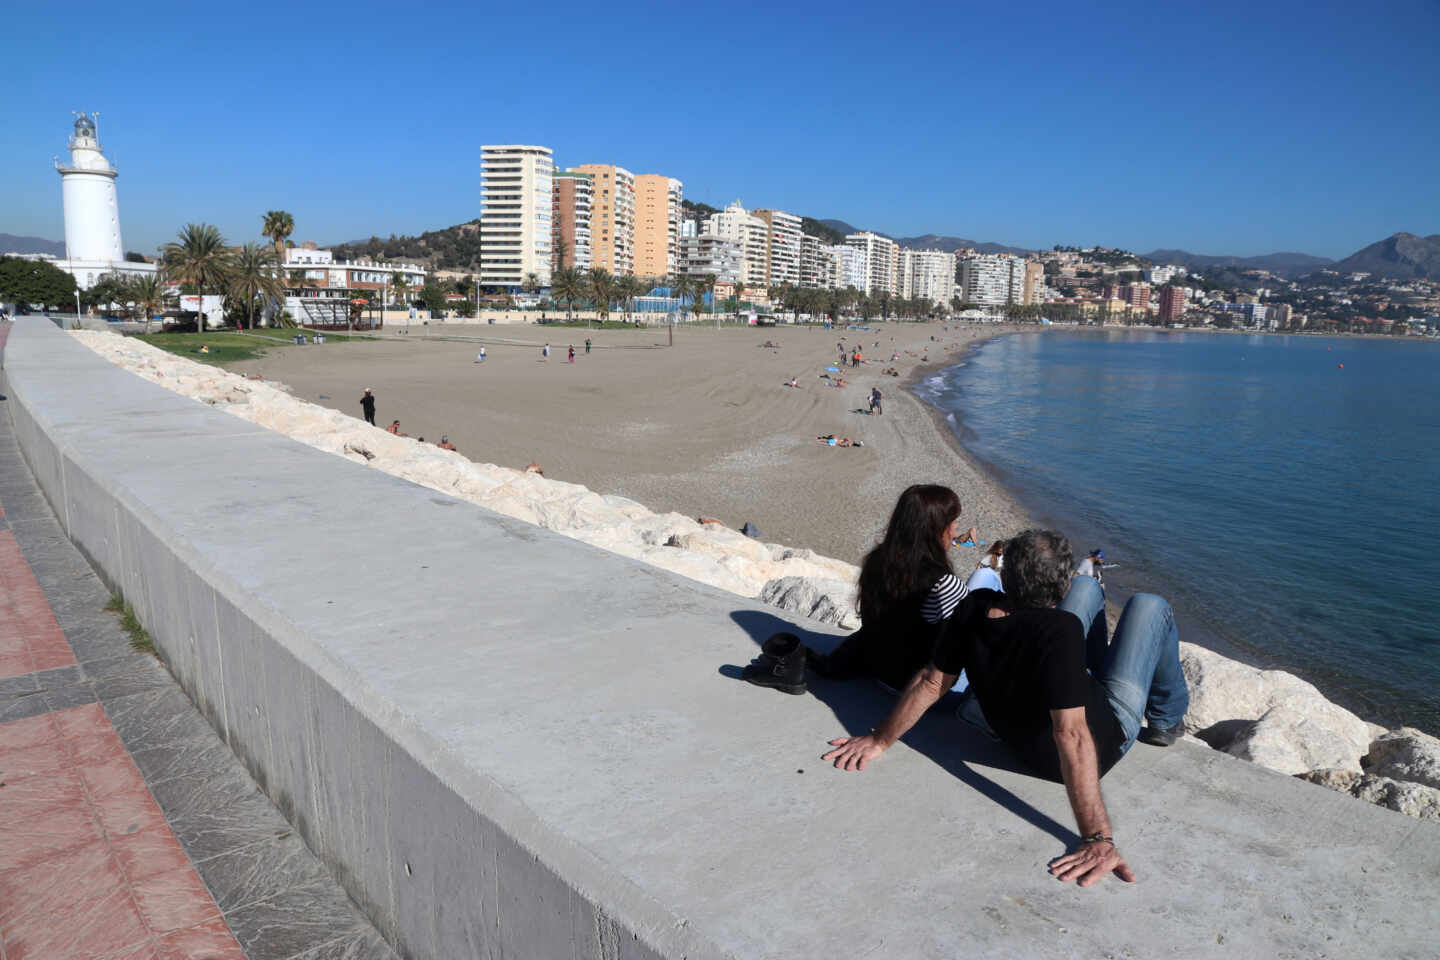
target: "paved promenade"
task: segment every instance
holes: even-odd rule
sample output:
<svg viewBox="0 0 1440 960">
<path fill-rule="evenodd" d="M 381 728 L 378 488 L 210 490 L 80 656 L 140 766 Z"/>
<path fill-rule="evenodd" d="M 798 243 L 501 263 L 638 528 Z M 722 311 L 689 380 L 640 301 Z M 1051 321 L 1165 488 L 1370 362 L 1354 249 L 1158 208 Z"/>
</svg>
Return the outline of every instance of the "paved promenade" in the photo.
<svg viewBox="0 0 1440 960">
<path fill-rule="evenodd" d="M 0 960 L 60 960 L 73 957 L 136 960 L 387 960 L 394 956 L 153 656 L 133 650 L 117 616 L 104 610 L 110 594 L 64 535 L 14 443 L 7 400 L 0 400 Z M 0 323 L 0 352 L 9 328 Z"/>
</svg>

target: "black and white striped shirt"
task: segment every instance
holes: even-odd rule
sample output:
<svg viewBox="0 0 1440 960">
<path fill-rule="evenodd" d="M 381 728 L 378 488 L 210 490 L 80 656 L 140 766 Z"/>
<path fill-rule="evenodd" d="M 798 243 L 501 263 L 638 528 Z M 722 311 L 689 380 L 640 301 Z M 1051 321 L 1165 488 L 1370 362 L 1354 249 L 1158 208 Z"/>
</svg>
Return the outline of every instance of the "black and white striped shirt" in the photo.
<svg viewBox="0 0 1440 960">
<path fill-rule="evenodd" d="M 946 573 L 933 585 L 921 608 L 921 616 L 927 623 L 936 624 L 950 617 L 956 607 L 969 591 L 967 585 L 954 575 Z"/>
</svg>

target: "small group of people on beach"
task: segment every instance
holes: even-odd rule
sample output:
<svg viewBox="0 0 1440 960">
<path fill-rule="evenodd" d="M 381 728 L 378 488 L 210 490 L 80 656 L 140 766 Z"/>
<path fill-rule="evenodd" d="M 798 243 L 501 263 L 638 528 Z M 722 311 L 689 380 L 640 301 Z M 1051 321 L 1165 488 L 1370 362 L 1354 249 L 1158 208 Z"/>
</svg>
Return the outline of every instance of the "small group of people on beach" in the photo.
<svg viewBox="0 0 1440 960">
<path fill-rule="evenodd" d="M 363 392 L 360 403 L 364 420 L 372 426 L 376 425 L 375 417 L 376 405 L 376 399 L 371 388 L 366 388 Z M 386 432 L 396 436 L 408 438 L 410 434 L 402 432 L 400 420 L 395 419 L 385 428 Z M 442 449 L 453 451 L 457 449 L 449 440 L 447 435 L 442 434 L 441 441 L 436 445 Z M 418 442 L 425 443 L 425 438 L 421 436 L 416 438 Z"/>
<path fill-rule="evenodd" d="M 808 648 L 791 632 L 772 635 L 741 676 L 752 683 L 796 694 L 806 692 L 806 669 L 830 679 L 871 678 L 898 697 L 892 709 L 867 734 L 834 738 L 823 758 L 845 771 L 864 771 L 950 690 L 962 691 L 960 717 L 1007 746 L 1034 774 L 1065 785 L 1081 842 L 1048 866 L 1054 877 L 1089 887 L 1111 873 L 1129 882 L 1136 876 L 1119 852 L 1099 781 L 1138 741 L 1163 748 L 1178 740 L 1190 699 L 1179 659 L 1178 632 L 1169 603 L 1154 594 L 1137 594 L 1126 603 L 1112 638 L 1107 635 L 1104 592 L 1097 577 L 1102 551 L 1090 554 L 1090 573 L 1078 572 L 1068 539 L 1054 530 L 1032 529 L 993 544 L 967 580 L 956 575 L 947 552 L 959 539 L 961 500 L 951 488 L 938 485 L 913 485 L 900 494 L 882 539 L 864 558 L 859 578 L 858 607 L 863 625 L 828 653 Z M 966 542 L 980 545 L 975 527 L 965 533 Z"/>
</svg>

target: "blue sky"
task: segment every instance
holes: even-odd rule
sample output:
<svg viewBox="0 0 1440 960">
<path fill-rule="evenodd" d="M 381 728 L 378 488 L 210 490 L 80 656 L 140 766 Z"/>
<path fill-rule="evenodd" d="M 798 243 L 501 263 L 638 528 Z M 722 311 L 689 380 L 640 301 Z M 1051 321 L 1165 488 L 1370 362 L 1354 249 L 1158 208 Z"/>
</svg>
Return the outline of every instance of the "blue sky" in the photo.
<svg viewBox="0 0 1440 960">
<path fill-rule="evenodd" d="M 63 152 L 74 110 L 99 110 L 103 144 L 117 163 L 125 247 L 150 252 L 188 221 L 214 222 L 234 241 L 257 237 L 262 212 L 282 207 L 296 216 L 296 239 L 323 243 L 441 227 L 477 217 L 480 144 L 535 143 L 552 146 L 561 165 L 601 161 L 682 178 L 688 197 L 718 206 L 735 199 L 906 236 L 931 232 L 1040 248 L 1058 243 L 1237 254 L 1290 250 L 1339 257 L 1397 231 L 1440 233 L 1440 3 L 1430 0 L 1368 4 L 1263 2 L 1172 5 L 1151 3 L 909 4 L 658 3 L 606 14 L 604 5 L 560 3 L 405 5 L 318 1 L 301 4 L 23 4 L 6 12 L 11 40 L 0 98 L 0 231 L 63 239 L 59 181 L 50 157 Z"/>
</svg>

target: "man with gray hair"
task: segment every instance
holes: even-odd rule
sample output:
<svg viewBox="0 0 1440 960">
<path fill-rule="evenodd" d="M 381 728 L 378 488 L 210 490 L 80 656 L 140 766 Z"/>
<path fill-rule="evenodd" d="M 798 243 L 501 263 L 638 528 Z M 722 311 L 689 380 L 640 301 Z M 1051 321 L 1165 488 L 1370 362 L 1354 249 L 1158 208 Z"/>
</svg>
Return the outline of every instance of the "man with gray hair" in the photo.
<svg viewBox="0 0 1440 960">
<path fill-rule="evenodd" d="M 1128 882 L 1136 876 L 1118 852 L 1098 781 L 1138 740 L 1165 747 L 1177 740 L 1189 700 L 1178 652 L 1178 633 L 1170 605 L 1156 594 L 1137 594 L 1125 606 L 1110 644 L 1086 642 L 1093 621 L 1104 616 L 1104 593 L 1092 577 L 1072 575 L 1075 565 L 1069 542 L 1056 531 L 1028 530 L 1007 542 L 1001 574 L 1004 591 L 973 589 L 955 610 L 928 666 L 914 676 L 889 716 L 868 735 L 835 739 L 825 758 L 844 770 L 862 770 L 908 730 L 966 672 L 975 696 L 995 734 L 1042 776 L 1064 783 L 1082 840 L 1080 847 L 1050 863 L 1051 875 L 1089 887 L 1111 872 Z"/>
</svg>

